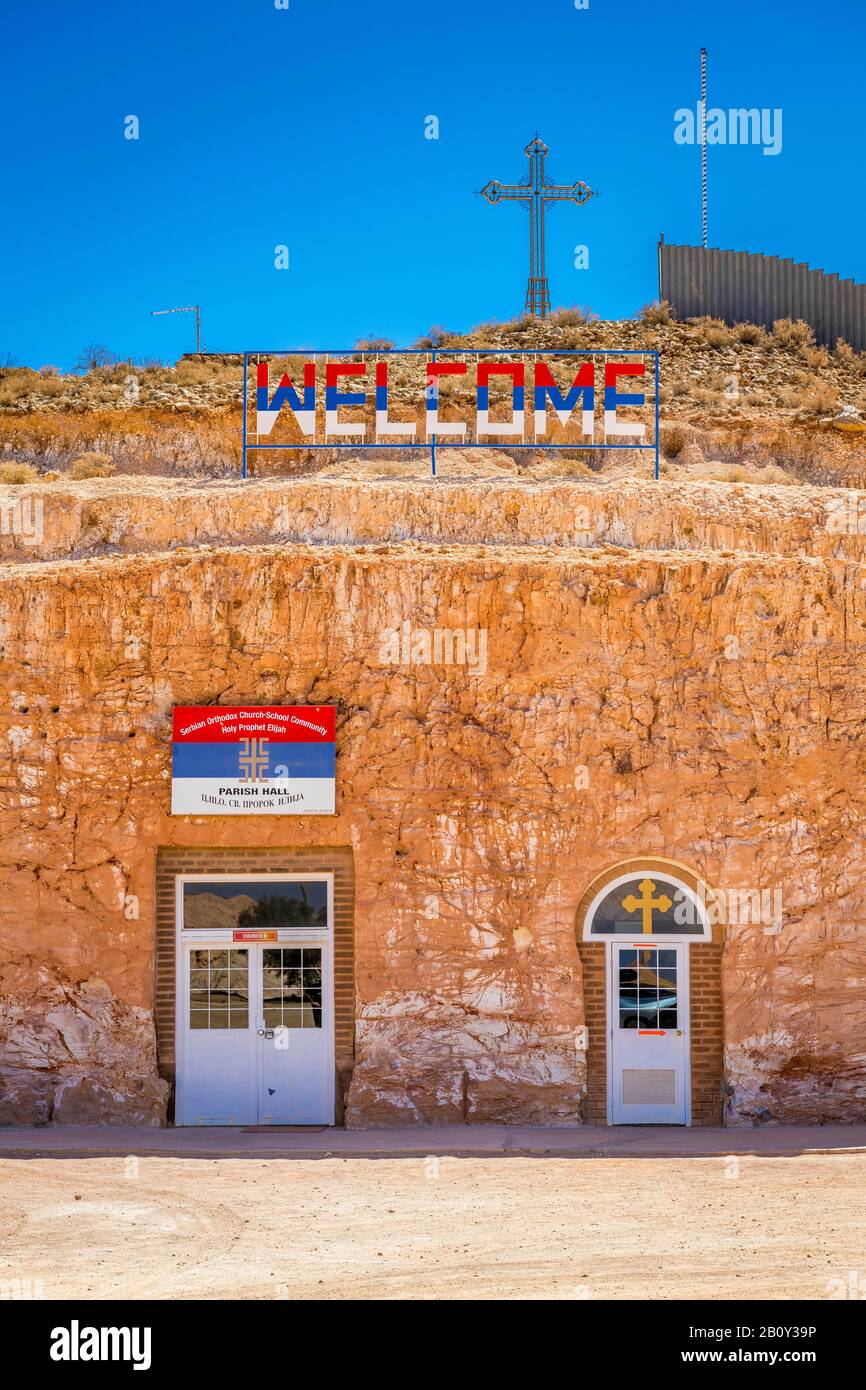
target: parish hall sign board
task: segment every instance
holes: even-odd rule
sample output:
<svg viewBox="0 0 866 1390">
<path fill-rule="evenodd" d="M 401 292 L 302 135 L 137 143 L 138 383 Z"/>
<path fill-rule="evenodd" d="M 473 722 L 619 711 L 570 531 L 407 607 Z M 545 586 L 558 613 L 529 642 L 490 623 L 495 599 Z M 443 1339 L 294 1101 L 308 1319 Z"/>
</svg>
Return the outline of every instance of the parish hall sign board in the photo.
<svg viewBox="0 0 866 1390">
<path fill-rule="evenodd" d="M 173 815 L 335 815 L 335 707 L 215 707 L 175 707 L 173 720 L 172 809 Z"/>
</svg>

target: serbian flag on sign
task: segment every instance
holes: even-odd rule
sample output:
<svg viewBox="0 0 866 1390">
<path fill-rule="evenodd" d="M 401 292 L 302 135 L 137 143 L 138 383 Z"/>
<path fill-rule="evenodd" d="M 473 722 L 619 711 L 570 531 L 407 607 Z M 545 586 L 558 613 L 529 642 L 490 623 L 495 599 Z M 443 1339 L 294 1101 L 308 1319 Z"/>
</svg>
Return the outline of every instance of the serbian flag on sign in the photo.
<svg viewBox="0 0 866 1390">
<path fill-rule="evenodd" d="M 172 786 L 172 815 L 335 814 L 335 708 L 330 706 L 252 706 L 240 707 L 218 706 L 214 707 L 175 707 L 173 721 Z"/>
</svg>

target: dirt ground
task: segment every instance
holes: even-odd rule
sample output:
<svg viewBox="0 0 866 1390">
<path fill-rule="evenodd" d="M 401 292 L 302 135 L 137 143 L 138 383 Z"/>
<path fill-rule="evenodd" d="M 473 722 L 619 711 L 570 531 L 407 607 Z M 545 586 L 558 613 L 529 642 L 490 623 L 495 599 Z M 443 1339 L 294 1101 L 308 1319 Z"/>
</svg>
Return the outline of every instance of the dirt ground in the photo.
<svg viewBox="0 0 866 1390">
<path fill-rule="evenodd" d="M 866 1287 L 866 1155 L 780 1158 L 634 1159 L 455 1158 L 291 1161 L 143 1159 L 7 1160 L 0 1163 L 0 1292 L 15 1280 L 41 1281 L 45 1298 L 444 1299 L 751 1299 L 826 1298 L 855 1271 Z"/>
</svg>

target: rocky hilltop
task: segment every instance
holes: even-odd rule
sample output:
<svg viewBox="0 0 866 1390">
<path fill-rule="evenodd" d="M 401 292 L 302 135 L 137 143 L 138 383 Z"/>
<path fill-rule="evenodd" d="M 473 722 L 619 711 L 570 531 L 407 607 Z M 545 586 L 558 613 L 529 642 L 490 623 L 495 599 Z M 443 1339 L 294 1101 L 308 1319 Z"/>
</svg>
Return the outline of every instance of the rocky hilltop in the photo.
<svg viewBox="0 0 866 1390">
<path fill-rule="evenodd" d="M 866 357 L 840 340 L 834 351 L 816 347 L 808 326 L 781 319 L 771 335 L 750 323 L 731 328 L 711 319 L 672 323 L 664 308 L 651 307 L 641 319 L 599 322 L 582 310 L 561 310 L 543 323 L 527 320 L 488 324 L 463 334 L 437 329 L 419 343 L 442 351 L 467 352 L 486 346 L 512 355 L 530 349 L 656 349 L 661 355 L 662 471 L 668 478 L 866 485 Z M 52 369 L 0 368 L 0 477 L 10 482 L 67 476 L 87 478 L 115 473 L 210 478 L 237 476 L 240 468 L 242 373 L 239 356 L 232 354 L 184 357 L 174 366 L 117 362 L 65 376 Z M 442 470 L 452 476 L 647 476 L 649 455 L 568 450 L 553 455 L 490 450 L 486 455 L 443 455 Z M 300 451 L 256 459 L 258 474 L 323 472 L 351 476 L 423 476 L 429 461 L 424 453 L 366 455 L 362 464 L 338 453 Z M 407 358 L 391 363 L 394 402 L 409 399 Z"/>
</svg>

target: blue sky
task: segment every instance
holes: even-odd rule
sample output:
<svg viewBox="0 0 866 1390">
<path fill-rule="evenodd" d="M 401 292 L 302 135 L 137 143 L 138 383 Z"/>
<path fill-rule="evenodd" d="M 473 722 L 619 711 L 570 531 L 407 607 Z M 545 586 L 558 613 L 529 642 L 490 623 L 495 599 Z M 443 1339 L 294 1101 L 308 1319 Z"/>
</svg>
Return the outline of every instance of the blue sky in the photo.
<svg viewBox="0 0 866 1390">
<path fill-rule="evenodd" d="M 715 3 L 590 0 L 583 11 L 570 0 L 373 0 L 289 0 L 285 10 L 268 0 L 152 0 L 139 5 L 49 2 L 5 11 L 6 62 L 0 98 L 5 210 L 0 222 L 0 359 L 69 367 L 85 342 L 102 341 L 121 356 L 173 358 L 193 346 L 193 316 L 150 318 L 150 309 L 201 302 L 205 347 L 347 346 L 369 333 L 407 343 L 434 323 L 460 329 L 523 310 L 529 221 L 520 205 L 489 205 L 474 193 L 492 178 L 515 183 L 525 172 L 524 146 L 537 130 L 549 146 L 548 175 L 563 183 L 581 179 L 603 194 L 585 206 L 562 205 L 547 217 L 547 267 L 554 304 L 588 304 L 604 317 L 630 315 L 657 293 L 656 240 L 699 242 L 699 148 L 674 144 L 674 110 L 697 102 L 699 48 L 709 48 L 709 106 L 782 108 L 784 144 L 775 158 L 752 146 L 710 148 L 710 245 L 784 255 L 866 282 L 866 190 L 862 151 L 863 54 L 866 50 L 866 9 L 861 0 L 770 0 Z M 439 117 L 439 140 L 424 139 L 425 116 Z M 574 247 L 589 247 L 589 269 L 574 269 Z M 127 115 L 140 119 L 139 140 L 123 138 Z M 277 245 L 289 247 L 290 269 L 273 267 Z"/>
</svg>

